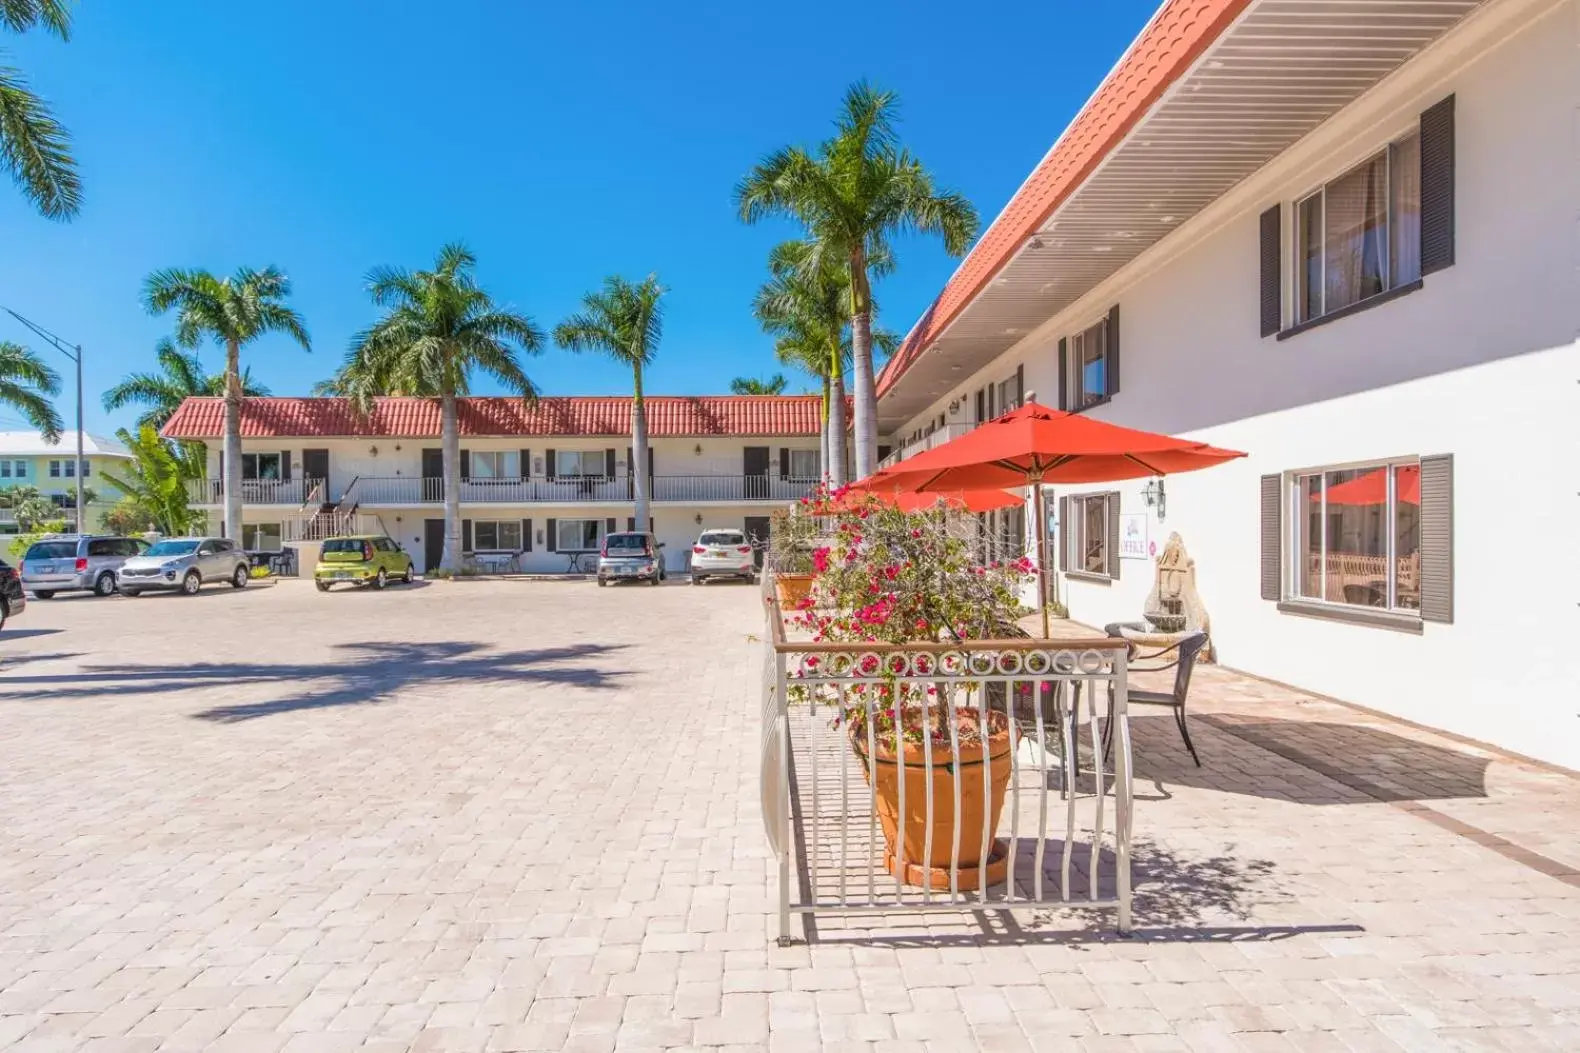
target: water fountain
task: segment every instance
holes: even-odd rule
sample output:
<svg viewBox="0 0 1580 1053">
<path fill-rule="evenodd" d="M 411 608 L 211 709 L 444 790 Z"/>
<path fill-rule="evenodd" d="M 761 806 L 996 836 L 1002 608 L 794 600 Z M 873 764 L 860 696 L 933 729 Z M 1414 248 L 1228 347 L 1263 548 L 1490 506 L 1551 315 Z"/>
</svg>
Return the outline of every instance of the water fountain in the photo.
<svg viewBox="0 0 1580 1053">
<path fill-rule="evenodd" d="M 1125 623 L 1115 626 L 1124 637 L 1146 647 L 1169 647 L 1184 636 L 1199 631 L 1210 632 L 1210 620 L 1197 590 L 1195 561 L 1188 554 L 1178 533 L 1171 533 L 1163 550 L 1156 560 L 1153 586 L 1144 604 L 1143 613 L 1144 622 Z M 1204 661 L 1212 660 L 1211 642 L 1198 659 Z"/>
</svg>

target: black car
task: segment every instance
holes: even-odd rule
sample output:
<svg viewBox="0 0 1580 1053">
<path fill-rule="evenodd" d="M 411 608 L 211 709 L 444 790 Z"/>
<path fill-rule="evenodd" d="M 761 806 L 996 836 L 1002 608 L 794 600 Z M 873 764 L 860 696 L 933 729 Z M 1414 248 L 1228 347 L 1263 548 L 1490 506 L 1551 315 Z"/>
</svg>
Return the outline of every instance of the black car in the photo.
<svg viewBox="0 0 1580 1053">
<path fill-rule="evenodd" d="M 0 560 L 0 629 L 3 629 L 6 622 L 10 617 L 21 612 L 26 607 L 26 599 L 18 571 L 3 560 Z"/>
</svg>

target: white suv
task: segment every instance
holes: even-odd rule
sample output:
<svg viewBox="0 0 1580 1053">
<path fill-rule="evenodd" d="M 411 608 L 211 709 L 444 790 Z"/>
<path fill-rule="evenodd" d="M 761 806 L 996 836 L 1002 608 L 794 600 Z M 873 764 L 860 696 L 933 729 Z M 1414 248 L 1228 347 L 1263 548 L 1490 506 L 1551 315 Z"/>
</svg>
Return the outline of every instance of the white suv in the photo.
<svg viewBox="0 0 1580 1053">
<path fill-rule="evenodd" d="M 713 577 L 732 577 L 753 582 L 756 569 L 753 548 L 741 529 L 710 529 L 703 531 L 692 549 L 691 580 L 694 585 Z"/>
</svg>

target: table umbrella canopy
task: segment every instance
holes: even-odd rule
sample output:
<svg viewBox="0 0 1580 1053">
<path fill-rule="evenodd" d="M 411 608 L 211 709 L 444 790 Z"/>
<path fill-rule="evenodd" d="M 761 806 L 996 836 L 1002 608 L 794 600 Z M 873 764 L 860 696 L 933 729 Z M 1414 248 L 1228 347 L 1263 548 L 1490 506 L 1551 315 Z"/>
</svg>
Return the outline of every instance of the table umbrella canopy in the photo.
<svg viewBox="0 0 1580 1053">
<path fill-rule="evenodd" d="M 1030 403 L 857 484 L 864 489 L 927 492 L 1016 487 L 1040 483 L 1063 484 L 1107 482 L 1197 470 L 1245 456 L 1242 452 L 1218 448 L 1204 443 L 1118 426 L 1083 415 L 1058 411 L 1036 403 Z"/>
<path fill-rule="evenodd" d="M 1024 505 L 1024 498 L 1001 489 L 950 491 L 930 491 L 925 493 L 879 488 L 852 487 L 837 503 L 843 506 L 856 507 L 863 501 L 879 501 L 896 507 L 905 512 L 928 511 L 941 502 L 951 510 L 975 513 L 995 511 Z"/>
<path fill-rule="evenodd" d="M 1379 468 L 1365 473 L 1349 481 L 1328 487 L 1326 493 L 1326 499 L 1329 505 L 1371 505 L 1384 503 L 1387 498 L 1387 468 Z M 1396 471 L 1396 497 L 1399 502 L 1420 505 L 1420 470 L 1418 465 L 1400 465 Z"/>
</svg>

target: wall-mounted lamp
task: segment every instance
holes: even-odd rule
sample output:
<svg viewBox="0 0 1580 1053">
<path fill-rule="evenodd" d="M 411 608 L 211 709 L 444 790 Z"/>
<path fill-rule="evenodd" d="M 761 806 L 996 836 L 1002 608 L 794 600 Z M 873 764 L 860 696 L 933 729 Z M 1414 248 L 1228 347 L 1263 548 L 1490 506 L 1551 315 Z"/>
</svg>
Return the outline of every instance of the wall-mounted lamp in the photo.
<svg viewBox="0 0 1580 1053">
<path fill-rule="evenodd" d="M 536 531 L 536 541 L 541 546 L 545 540 L 545 534 L 544 530 L 540 529 Z"/>
<path fill-rule="evenodd" d="M 402 448 L 401 445 L 398 444 L 394 446 L 395 452 L 400 452 Z"/>
<path fill-rule="evenodd" d="M 699 513 L 694 516 L 694 520 L 696 524 L 700 526 L 703 522 L 703 516 Z"/>
<path fill-rule="evenodd" d="M 369 449 L 370 456 L 375 457 L 378 455 L 378 447 L 375 445 L 371 445 Z"/>
<path fill-rule="evenodd" d="M 695 445 L 694 450 L 695 455 L 701 456 L 703 452 L 703 448 L 701 447 L 700 443 Z"/>
<path fill-rule="evenodd" d="M 1165 483 L 1163 477 L 1159 476 L 1150 480 L 1142 490 L 1142 496 L 1146 505 L 1150 508 L 1155 508 L 1158 520 L 1163 521 L 1166 514 L 1166 498 Z"/>
</svg>

